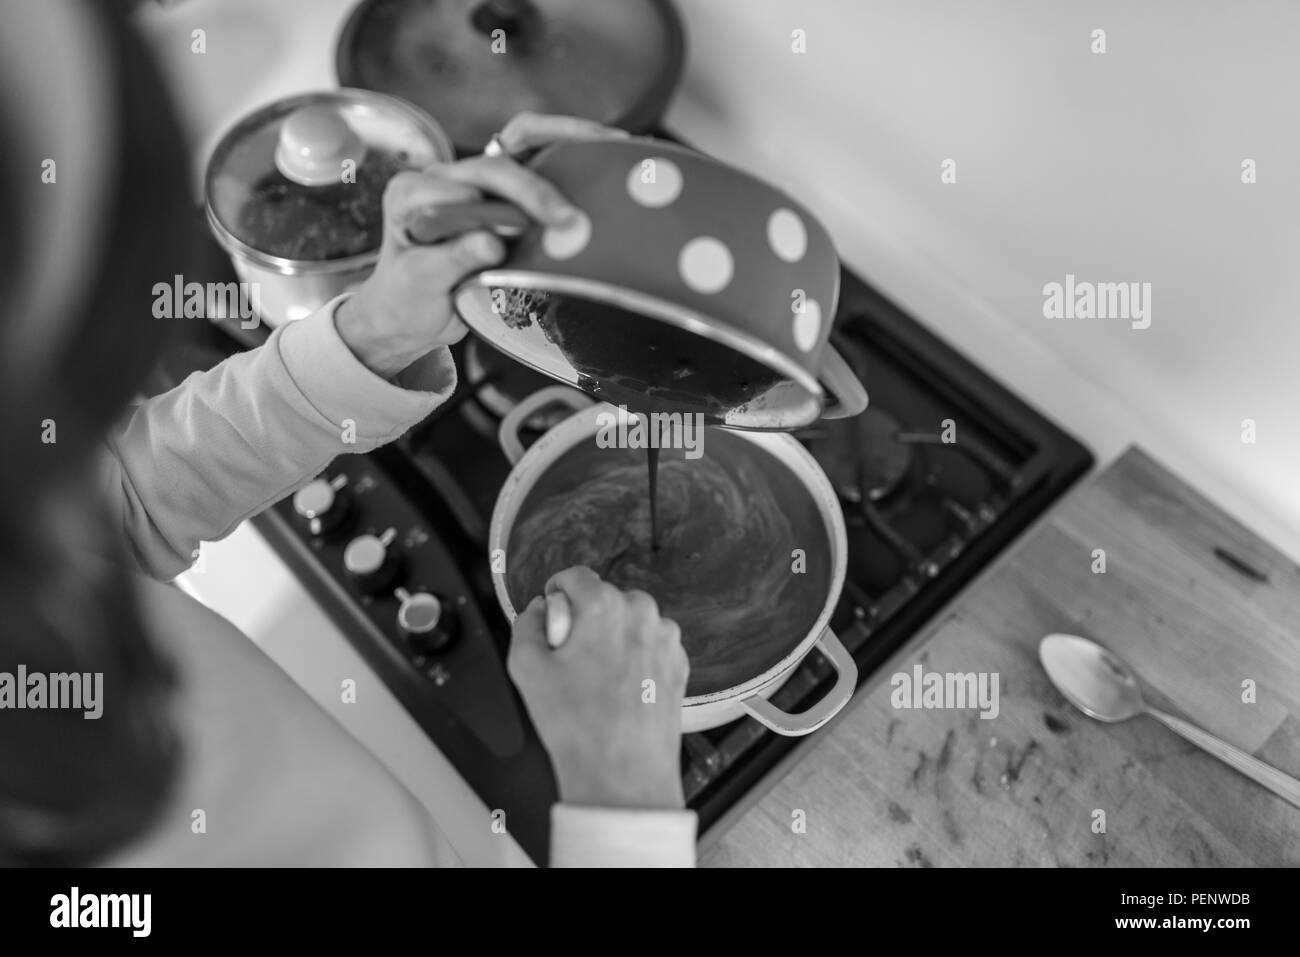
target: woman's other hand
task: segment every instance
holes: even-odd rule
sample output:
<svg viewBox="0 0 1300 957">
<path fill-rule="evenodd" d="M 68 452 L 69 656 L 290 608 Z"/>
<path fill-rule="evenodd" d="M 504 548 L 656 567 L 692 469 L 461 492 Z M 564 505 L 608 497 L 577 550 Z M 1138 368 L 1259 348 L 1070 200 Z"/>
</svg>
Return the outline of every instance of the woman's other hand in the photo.
<svg viewBox="0 0 1300 957">
<path fill-rule="evenodd" d="M 677 623 L 661 616 L 653 597 L 641 591 L 622 591 L 585 567 L 575 567 L 555 575 L 546 586 L 547 593 L 562 592 L 569 602 L 572 620 L 568 640 L 554 651 L 546 641 L 546 599 L 538 597 L 516 619 L 507 665 L 555 768 L 561 800 L 568 804 L 645 809 L 681 809 L 684 804 L 680 778 L 681 710 L 689 668 Z"/>
</svg>

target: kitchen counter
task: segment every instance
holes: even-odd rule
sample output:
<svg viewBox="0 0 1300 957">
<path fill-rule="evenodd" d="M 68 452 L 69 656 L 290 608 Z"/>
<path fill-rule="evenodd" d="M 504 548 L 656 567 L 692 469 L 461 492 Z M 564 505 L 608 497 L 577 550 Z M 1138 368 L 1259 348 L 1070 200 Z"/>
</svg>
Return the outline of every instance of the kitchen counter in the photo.
<svg viewBox="0 0 1300 957">
<path fill-rule="evenodd" d="M 1050 632 L 1076 633 L 1106 644 L 1138 670 L 1154 705 L 1182 715 L 1288 773 L 1300 773 L 1300 569 L 1137 448 L 1073 493 L 880 671 L 875 688 L 857 699 L 805 757 L 706 853 L 701 863 L 715 866 L 980 865 L 1144 866 L 1149 865 L 1300 865 L 1300 811 L 1148 718 L 1106 726 L 1076 712 L 1050 684 L 1038 661 L 1038 641 Z M 924 672 L 997 672 L 1000 692 L 998 714 L 986 720 L 975 710 L 901 710 L 891 706 L 891 675 Z M 1224 551 L 1268 580 L 1262 581 L 1215 554 Z M 1105 549 L 1105 573 L 1095 573 L 1094 549 Z M 1243 703 L 1243 682 L 1254 682 L 1255 702 Z M 1103 811 L 1105 832 L 1093 830 Z"/>
</svg>

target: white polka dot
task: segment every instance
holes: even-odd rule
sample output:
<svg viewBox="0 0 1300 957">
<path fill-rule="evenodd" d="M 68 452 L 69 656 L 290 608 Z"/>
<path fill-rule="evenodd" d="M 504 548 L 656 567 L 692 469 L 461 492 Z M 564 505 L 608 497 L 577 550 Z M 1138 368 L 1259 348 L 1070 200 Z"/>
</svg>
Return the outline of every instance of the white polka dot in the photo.
<svg viewBox="0 0 1300 957">
<path fill-rule="evenodd" d="M 580 212 L 573 222 L 563 226 L 548 226 L 543 233 L 541 243 L 544 253 L 553 260 L 567 260 L 577 255 L 588 245 L 592 230 L 591 220 L 584 214 Z"/>
<path fill-rule="evenodd" d="M 632 167 L 627 178 L 627 187 L 629 194 L 634 201 L 643 206 L 654 208 L 667 206 L 677 199 L 683 189 L 683 176 L 679 167 L 670 160 L 658 157 L 649 157 L 642 160 Z"/>
<path fill-rule="evenodd" d="M 728 285 L 734 272 L 733 257 L 724 243 L 714 237 L 698 237 L 691 240 L 682 248 L 678 261 L 679 272 L 686 285 L 696 292 L 707 294 L 717 293 Z"/>
<path fill-rule="evenodd" d="M 767 234 L 769 243 L 774 253 L 782 260 L 793 263 L 802 259 L 805 254 L 807 246 L 807 232 L 801 219 L 792 209 L 780 208 L 773 212 L 767 221 Z"/>
<path fill-rule="evenodd" d="M 793 337 L 797 346 L 801 351 L 808 352 L 816 345 L 821 331 L 822 316 L 820 307 L 816 300 L 809 298 L 804 301 L 803 310 L 795 312 L 793 322 Z"/>
</svg>

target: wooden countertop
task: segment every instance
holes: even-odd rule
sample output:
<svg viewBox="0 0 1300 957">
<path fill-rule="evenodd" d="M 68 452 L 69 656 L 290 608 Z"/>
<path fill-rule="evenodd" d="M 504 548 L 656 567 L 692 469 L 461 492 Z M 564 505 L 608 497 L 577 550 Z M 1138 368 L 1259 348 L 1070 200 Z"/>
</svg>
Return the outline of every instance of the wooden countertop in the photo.
<svg viewBox="0 0 1300 957">
<path fill-rule="evenodd" d="M 703 856 L 700 864 L 717 866 L 1300 865 L 1300 811 L 1144 716 L 1116 726 L 1094 722 L 1072 708 L 1049 683 L 1036 654 L 1040 638 L 1051 632 L 1075 633 L 1097 640 L 1125 658 L 1141 674 L 1152 703 L 1186 717 L 1292 775 L 1300 775 L 1300 569 L 1139 450 L 1131 448 L 1107 469 L 1073 492 L 891 661 L 802 759 Z M 972 710 L 895 709 L 890 677 L 919 665 L 927 672 L 987 672 L 999 675 L 999 714 L 988 721 Z M 1261 582 L 1215 552 L 1225 552 L 1267 577 Z M 1105 549 L 1106 573 L 1094 574 L 1094 549 Z M 1256 703 L 1242 702 L 1246 680 L 1255 681 Z M 1097 809 L 1105 812 L 1105 833 L 1094 833 Z"/>
</svg>

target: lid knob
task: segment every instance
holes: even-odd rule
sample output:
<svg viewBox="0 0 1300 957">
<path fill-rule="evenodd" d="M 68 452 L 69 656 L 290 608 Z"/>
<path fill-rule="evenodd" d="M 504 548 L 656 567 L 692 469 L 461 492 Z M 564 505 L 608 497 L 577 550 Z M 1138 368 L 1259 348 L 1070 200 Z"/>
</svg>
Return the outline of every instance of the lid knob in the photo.
<svg viewBox="0 0 1300 957">
<path fill-rule="evenodd" d="M 276 167 L 287 178 L 302 185 L 319 186 L 341 182 L 344 162 L 348 160 L 359 166 L 367 150 L 358 135 L 334 107 L 324 104 L 314 104 L 297 108 L 285 118 L 280 130 L 275 156 Z"/>
</svg>

